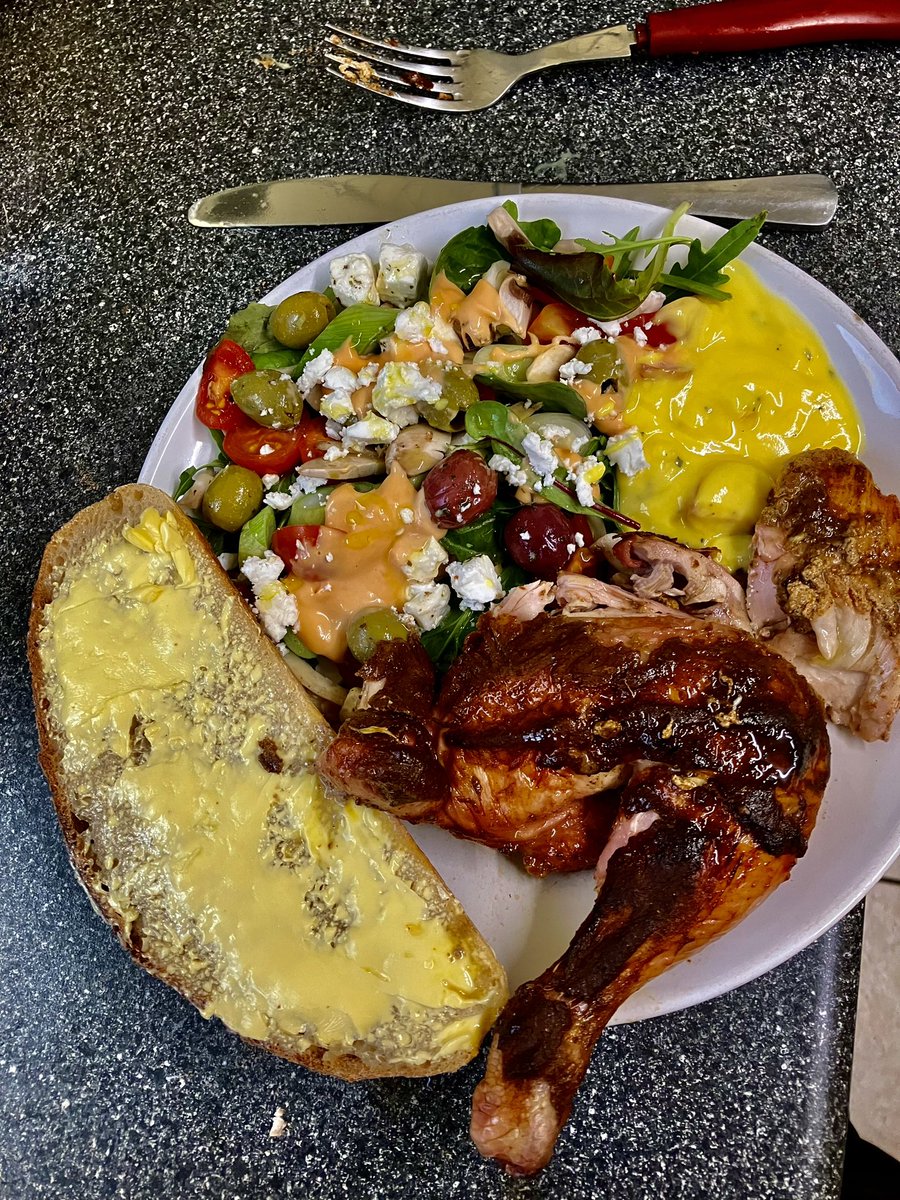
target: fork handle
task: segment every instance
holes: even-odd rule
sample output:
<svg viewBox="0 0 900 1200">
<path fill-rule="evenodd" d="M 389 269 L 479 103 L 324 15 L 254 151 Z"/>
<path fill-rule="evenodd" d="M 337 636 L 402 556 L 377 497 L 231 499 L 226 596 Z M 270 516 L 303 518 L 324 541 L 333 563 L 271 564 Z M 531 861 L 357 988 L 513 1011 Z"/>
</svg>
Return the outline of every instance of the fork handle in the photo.
<svg viewBox="0 0 900 1200">
<path fill-rule="evenodd" d="M 830 41 L 865 40 L 900 40 L 900 3 L 895 0 L 733 0 L 723 0 L 671 11 L 651 13 L 634 28 L 636 45 L 651 56 L 765 49 Z"/>
</svg>

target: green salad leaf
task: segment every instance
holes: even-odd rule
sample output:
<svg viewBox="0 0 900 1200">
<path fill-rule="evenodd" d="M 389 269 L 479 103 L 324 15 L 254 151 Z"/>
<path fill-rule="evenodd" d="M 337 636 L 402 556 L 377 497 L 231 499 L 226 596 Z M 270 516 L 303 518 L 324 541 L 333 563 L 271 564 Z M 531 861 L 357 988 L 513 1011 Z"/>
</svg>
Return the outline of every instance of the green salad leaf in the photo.
<svg viewBox="0 0 900 1200">
<path fill-rule="evenodd" d="M 317 657 L 315 653 L 311 651 L 293 630 L 288 629 L 284 635 L 283 642 L 286 648 L 292 653 L 302 658 L 309 660 Z"/>
<path fill-rule="evenodd" d="M 466 293 L 470 292 L 481 277 L 496 261 L 506 258 L 506 254 L 487 226 L 474 226 L 466 229 L 455 235 L 441 250 L 435 262 L 431 279 L 431 292 L 439 275 L 443 273 L 449 281 Z"/>
<path fill-rule="evenodd" d="M 240 530 L 238 545 L 238 563 L 242 566 L 246 559 L 253 557 L 263 557 L 270 545 L 276 528 L 276 519 L 274 510 L 265 504 L 262 509 L 242 526 Z"/>
<path fill-rule="evenodd" d="M 440 543 L 453 560 L 464 562 L 481 555 L 487 555 L 499 569 L 504 566 L 503 529 L 508 518 L 519 507 L 514 501 L 498 500 L 490 509 L 464 527 L 448 530 Z"/>
<path fill-rule="evenodd" d="M 511 200 L 506 200 L 502 206 L 513 218 L 534 247 L 541 250 L 550 251 L 561 239 L 561 229 L 552 219 L 544 218 L 532 221 L 524 221 L 519 219 L 517 205 Z"/>
<path fill-rule="evenodd" d="M 273 306 L 253 302 L 231 315 L 224 336 L 237 343 L 252 356 L 259 354 L 284 350 L 284 348 L 268 331 L 267 325 L 269 316 L 274 310 Z"/>
<path fill-rule="evenodd" d="M 336 351 L 349 340 L 354 349 L 362 355 L 371 352 L 385 336 L 393 330 L 399 310 L 385 306 L 360 303 L 349 306 L 341 311 L 310 344 L 294 366 L 287 371 L 295 377 L 299 375 L 306 363 L 325 349 Z"/>
<path fill-rule="evenodd" d="M 534 404 L 540 404 L 542 410 L 550 412 L 564 412 L 581 419 L 585 419 L 587 412 L 584 401 L 575 389 L 561 382 L 549 381 L 538 383 L 519 382 L 506 379 L 500 374 L 480 373 L 475 376 L 476 382 L 481 382 L 490 386 L 496 391 L 521 401 L 530 401 Z"/>
<path fill-rule="evenodd" d="M 729 293 L 721 287 L 729 280 L 722 268 L 735 258 L 756 239 L 766 219 L 766 212 L 761 212 L 757 216 L 739 222 L 726 232 L 708 249 L 704 250 L 698 239 L 691 241 L 686 264 L 674 264 L 669 271 L 660 274 L 659 281 L 669 300 L 688 294 L 696 294 L 719 300 L 730 298 Z"/>
<path fill-rule="evenodd" d="M 452 609 L 433 630 L 426 631 L 421 634 L 422 645 L 439 671 L 446 672 L 461 652 L 466 636 L 474 630 L 478 619 L 478 614 L 468 609 Z"/>
</svg>

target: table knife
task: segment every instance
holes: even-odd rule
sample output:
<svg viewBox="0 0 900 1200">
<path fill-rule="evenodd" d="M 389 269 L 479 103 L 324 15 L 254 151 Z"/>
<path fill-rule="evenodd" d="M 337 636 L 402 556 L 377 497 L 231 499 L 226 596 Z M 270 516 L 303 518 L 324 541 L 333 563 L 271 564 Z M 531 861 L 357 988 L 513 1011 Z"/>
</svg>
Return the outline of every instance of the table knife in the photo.
<svg viewBox="0 0 900 1200">
<path fill-rule="evenodd" d="M 770 223 L 818 227 L 826 226 L 834 216 L 838 199 L 833 183 L 826 175 L 806 174 L 737 179 L 591 185 L 539 184 L 530 185 L 382 175 L 351 175 L 261 182 L 220 191 L 195 202 L 188 211 L 188 220 L 196 226 L 209 228 L 312 225 L 381 224 L 438 206 L 474 199 L 546 193 L 612 197 L 649 203 L 668 208 L 690 201 L 694 215 L 734 219 L 750 217 L 765 209 Z"/>
</svg>

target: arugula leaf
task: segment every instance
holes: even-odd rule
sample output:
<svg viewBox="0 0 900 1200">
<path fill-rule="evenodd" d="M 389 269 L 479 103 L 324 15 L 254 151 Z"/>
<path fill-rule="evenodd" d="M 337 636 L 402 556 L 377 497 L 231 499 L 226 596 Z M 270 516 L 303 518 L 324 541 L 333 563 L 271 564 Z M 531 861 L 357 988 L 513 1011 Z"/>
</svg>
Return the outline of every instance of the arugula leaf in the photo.
<svg viewBox="0 0 900 1200">
<path fill-rule="evenodd" d="M 307 363 L 324 349 L 336 351 L 349 340 L 354 349 L 361 354 L 369 353 L 393 329 L 399 310 L 385 306 L 365 304 L 356 304 L 343 309 L 313 341 L 294 366 L 288 369 L 288 373 L 296 377 Z"/>
<path fill-rule="evenodd" d="M 697 294 L 716 299 L 728 299 L 730 294 L 721 288 L 729 280 L 722 268 L 735 258 L 756 239 L 766 219 L 766 212 L 761 212 L 755 217 L 741 221 L 725 233 L 706 251 L 697 238 L 691 242 L 686 263 L 673 265 L 669 271 L 661 274 L 658 281 L 665 291 L 668 301 L 688 294 Z"/>
<path fill-rule="evenodd" d="M 438 276 L 443 273 L 449 281 L 466 293 L 470 292 L 481 277 L 496 261 L 506 258 L 506 253 L 486 226 L 469 227 L 455 235 L 441 250 L 434 264 L 430 288 L 432 292 Z"/>
<path fill-rule="evenodd" d="M 274 310 L 273 306 L 252 302 L 231 316 L 227 325 L 224 336 L 242 346 L 251 355 L 282 350 L 285 348 L 268 332 L 267 325 L 269 316 Z"/>
<path fill-rule="evenodd" d="M 439 671 L 446 672 L 460 653 L 466 636 L 475 629 L 479 614 L 467 609 L 457 609 L 450 611 L 434 629 L 421 634 L 422 645 Z"/>
<path fill-rule="evenodd" d="M 519 219 L 517 205 L 511 200 L 507 200 L 502 206 L 513 218 L 534 247 L 541 250 L 550 251 L 561 239 L 561 229 L 552 219 L 544 218 L 533 221 L 523 221 Z"/>
<path fill-rule="evenodd" d="M 474 379 L 490 386 L 499 393 L 508 395 L 518 400 L 528 400 L 541 405 L 542 410 L 550 412 L 564 412 L 583 420 L 587 414 L 585 403 L 576 390 L 561 382 L 548 381 L 539 383 L 516 382 L 488 373 L 479 373 Z"/>
</svg>

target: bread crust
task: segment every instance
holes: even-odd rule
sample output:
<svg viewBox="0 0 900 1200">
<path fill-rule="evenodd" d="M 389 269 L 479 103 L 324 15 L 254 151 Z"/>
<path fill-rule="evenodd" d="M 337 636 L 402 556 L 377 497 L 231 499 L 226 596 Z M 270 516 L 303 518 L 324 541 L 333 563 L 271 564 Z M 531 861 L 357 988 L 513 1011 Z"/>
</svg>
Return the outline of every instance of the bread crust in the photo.
<svg viewBox="0 0 900 1200">
<path fill-rule="evenodd" d="M 234 620 L 240 624 L 240 636 L 251 638 L 267 675 L 273 675 L 321 746 L 332 736 L 330 728 L 239 595 L 197 527 L 166 494 L 148 485 L 132 484 L 118 488 L 105 499 L 81 511 L 53 536 L 44 552 L 32 599 L 27 645 L 39 741 L 38 758 L 49 787 L 70 860 L 96 911 L 105 919 L 134 960 L 201 1010 L 206 1000 L 189 981 L 148 952 L 139 935 L 130 930 L 98 884 L 97 865 L 86 848 L 88 823 L 77 816 L 63 763 L 66 733 L 54 719 L 39 641 L 47 612 L 68 573 L 76 570 L 95 544 L 120 534 L 126 525 L 138 523 L 146 508 L 172 513 L 195 561 L 213 575 L 213 586 L 239 598 Z M 485 994 L 490 995 L 491 1019 L 497 1014 L 506 997 L 506 974 L 441 878 L 402 825 L 393 819 L 392 845 L 403 854 L 411 869 L 434 886 L 441 897 L 441 922 L 469 953 L 482 975 Z M 242 1039 L 305 1067 L 349 1081 L 391 1076 L 425 1076 L 458 1069 L 472 1058 L 477 1048 L 463 1049 L 436 1062 L 406 1063 L 374 1060 L 370 1046 L 365 1057 L 352 1053 L 337 1053 L 321 1047 L 292 1050 L 276 1043 Z"/>
</svg>

